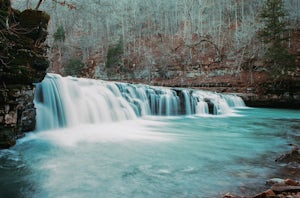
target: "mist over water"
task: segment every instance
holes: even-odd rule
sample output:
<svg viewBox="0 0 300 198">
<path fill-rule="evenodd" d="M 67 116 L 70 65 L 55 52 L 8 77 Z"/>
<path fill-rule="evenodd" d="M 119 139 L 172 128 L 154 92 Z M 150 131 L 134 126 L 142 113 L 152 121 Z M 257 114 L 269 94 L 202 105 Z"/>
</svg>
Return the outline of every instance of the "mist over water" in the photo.
<svg viewBox="0 0 300 198">
<path fill-rule="evenodd" d="M 287 144 L 299 138 L 296 134 L 300 120 L 300 111 L 267 109 L 237 108 L 236 103 L 224 96 L 213 93 L 184 91 L 183 97 L 177 92 L 163 88 L 137 86 L 76 79 L 67 79 L 56 76 L 51 76 L 64 82 L 50 81 L 56 86 L 38 87 L 36 103 L 38 110 L 38 130 L 27 134 L 25 138 L 19 140 L 16 146 L 9 150 L 0 150 L 0 197 L 190 197 L 220 197 L 222 193 L 231 192 L 254 194 L 260 190 L 252 186 L 262 186 L 281 166 L 273 161 L 280 155 L 288 150 Z M 208 108 L 208 99 L 213 104 L 215 114 L 210 114 Z M 91 98 L 95 103 L 86 112 L 83 107 L 89 107 Z M 190 108 L 183 111 L 179 109 L 189 103 Z M 177 110 L 169 108 L 175 103 L 179 104 Z M 104 86 L 99 92 L 95 91 L 98 86 Z M 182 98 L 190 101 L 182 103 Z M 199 106 L 207 111 L 200 111 Z M 70 96 L 69 90 L 75 95 Z M 71 90 L 69 86 L 76 87 Z M 104 105 L 109 105 L 108 110 Z"/>
</svg>

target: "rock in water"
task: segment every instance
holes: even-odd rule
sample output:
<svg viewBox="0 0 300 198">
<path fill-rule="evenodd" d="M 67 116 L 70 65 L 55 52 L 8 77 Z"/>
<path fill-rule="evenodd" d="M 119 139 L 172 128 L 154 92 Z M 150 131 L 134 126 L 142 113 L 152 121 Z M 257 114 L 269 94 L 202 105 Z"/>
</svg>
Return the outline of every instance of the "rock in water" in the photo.
<svg viewBox="0 0 300 198">
<path fill-rule="evenodd" d="M 292 146 L 292 150 L 288 153 L 284 154 L 275 160 L 277 162 L 286 163 L 295 162 L 300 163 L 300 152 L 298 146 L 294 144 L 289 144 L 289 146 Z"/>
<path fill-rule="evenodd" d="M 288 185 L 293 186 L 297 186 L 298 184 L 298 182 L 292 179 L 289 178 L 285 180 L 285 184 Z"/>
<path fill-rule="evenodd" d="M 254 198 L 266 198 L 275 196 L 275 194 L 273 190 L 269 189 L 270 190 L 267 190 L 253 197 Z"/>
<path fill-rule="evenodd" d="M 280 186 L 274 185 L 271 189 L 275 192 L 277 193 L 290 192 L 300 192 L 300 186 Z"/>
<path fill-rule="evenodd" d="M 281 185 L 285 185 L 285 180 L 283 179 L 277 178 L 273 178 L 271 179 L 266 181 L 267 186 L 268 185 L 272 185 L 276 184 Z"/>
</svg>

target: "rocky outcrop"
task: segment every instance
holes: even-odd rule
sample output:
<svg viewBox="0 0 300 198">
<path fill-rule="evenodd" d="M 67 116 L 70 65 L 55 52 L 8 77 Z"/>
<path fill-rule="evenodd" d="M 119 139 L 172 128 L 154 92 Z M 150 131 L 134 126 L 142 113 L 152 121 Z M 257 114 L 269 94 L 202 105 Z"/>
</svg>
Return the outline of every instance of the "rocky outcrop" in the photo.
<svg viewBox="0 0 300 198">
<path fill-rule="evenodd" d="M 0 104 L 1 102 L 0 111 L 0 121 L 1 125 L 0 138 L 0 148 L 6 148 L 11 146 L 15 144 L 16 138 L 22 136 L 22 133 L 25 132 L 34 130 L 35 126 L 35 116 L 36 114 L 33 102 L 34 92 L 32 86 L 27 85 L 10 85 L 6 88 L 0 88 L 1 93 Z"/>
<path fill-rule="evenodd" d="M 244 100 L 247 106 L 256 107 L 262 107 L 283 108 L 287 108 L 300 109 L 300 79 L 297 78 L 293 79 L 286 79 L 270 82 L 266 82 L 259 85 L 248 93 L 242 94 L 241 96 Z"/>
<path fill-rule="evenodd" d="M 50 16 L 44 12 L 36 10 L 26 10 L 21 12 L 12 8 L 10 0 L 0 0 L 0 74 L 0 130 L 0 148 L 7 148 L 15 144 L 16 139 L 21 136 L 25 132 L 34 130 L 35 126 L 35 116 L 36 114 L 33 102 L 34 94 L 34 83 L 42 81 L 46 73 L 46 69 L 49 67 L 49 62 L 46 56 L 46 46 L 44 42 L 47 36 L 47 27 Z"/>
</svg>

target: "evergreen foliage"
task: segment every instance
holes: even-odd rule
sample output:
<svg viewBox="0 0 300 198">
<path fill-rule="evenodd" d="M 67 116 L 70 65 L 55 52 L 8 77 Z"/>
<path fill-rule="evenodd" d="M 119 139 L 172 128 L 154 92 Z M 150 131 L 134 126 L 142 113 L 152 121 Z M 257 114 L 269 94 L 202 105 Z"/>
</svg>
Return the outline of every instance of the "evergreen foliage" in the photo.
<svg viewBox="0 0 300 198">
<path fill-rule="evenodd" d="M 295 67 L 295 57 L 288 52 L 286 44 L 289 38 L 287 34 L 288 29 L 287 28 L 286 12 L 284 9 L 284 4 L 283 0 L 266 0 L 265 4 L 260 15 L 261 18 L 264 25 L 260 32 L 259 31 L 259 36 L 266 45 L 267 49 L 265 56 L 267 63 L 270 67 L 271 71 L 274 76 L 278 76 L 282 74 L 286 74 L 286 72 Z"/>
<path fill-rule="evenodd" d="M 110 69 L 114 68 L 118 66 L 122 65 L 123 49 L 123 43 L 121 39 L 120 39 L 117 44 L 109 47 L 107 55 L 106 67 Z"/>
<path fill-rule="evenodd" d="M 71 59 L 64 69 L 64 75 L 77 76 L 79 75 L 84 67 L 84 63 L 79 59 Z"/>
<path fill-rule="evenodd" d="M 63 42 L 65 41 L 65 31 L 63 26 L 61 25 L 56 29 L 58 30 L 54 33 L 53 37 L 54 35 L 54 41 L 58 41 Z"/>
</svg>

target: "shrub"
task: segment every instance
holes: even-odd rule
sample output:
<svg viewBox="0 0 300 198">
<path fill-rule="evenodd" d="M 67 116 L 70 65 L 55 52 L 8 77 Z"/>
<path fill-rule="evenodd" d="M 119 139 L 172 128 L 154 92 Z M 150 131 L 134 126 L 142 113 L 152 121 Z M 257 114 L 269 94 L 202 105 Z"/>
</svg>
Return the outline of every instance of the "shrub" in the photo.
<svg viewBox="0 0 300 198">
<path fill-rule="evenodd" d="M 82 70 L 84 67 L 84 63 L 79 59 L 70 59 L 68 63 L 64 69 L 64 75 L 76 76 L 80 75 Z"/>
<path fill-rule="evenodd" d="M 110 46 L 108 50 L 106 63 L 106 67 L 110 69 L 114 68 L 122 64 L 123 48 L 123 44 L 122 40 L 119 40 L 119 41 L 116 45 Z"/>
<path fill-rule="evenodd" d="M 54 36 L 54 41 L 58 41 L 63 42 L 65 41 L 65 31 L 62 25 L 61 25 L 56 29 L 58 30 L 54 33 L 53 38 Z"/>
</svg>

